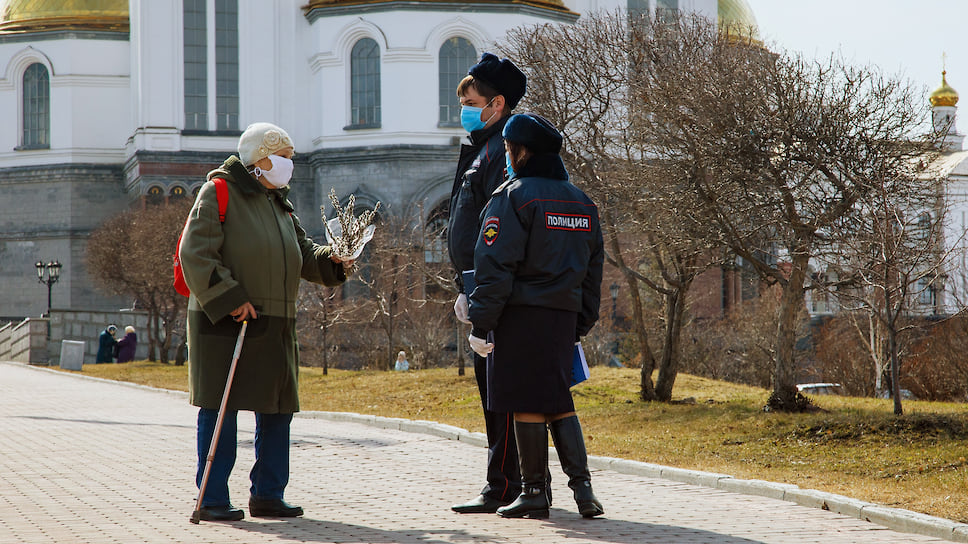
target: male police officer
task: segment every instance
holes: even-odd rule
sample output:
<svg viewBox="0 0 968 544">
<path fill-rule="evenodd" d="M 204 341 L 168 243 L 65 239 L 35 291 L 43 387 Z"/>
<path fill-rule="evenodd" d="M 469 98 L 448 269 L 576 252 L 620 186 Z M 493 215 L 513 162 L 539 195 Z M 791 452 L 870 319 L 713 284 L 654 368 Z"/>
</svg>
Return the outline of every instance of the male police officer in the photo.
<svg viewBox="0 0 968 544">
<path fill-rule="evenodd" d="M 460 293 L 455 303 L 455 313 L 460 321 L 469 323 L 467 297 L 473 289 L 474 248 L 481 228 L 480 215 L 492 193 L 505 179 L 505 150 L 502 131 L 513 109 L 524 95 L 526 88 L 526 77 L 509 59 L 501 59 L 490 53 L 484 53 L 479 62 L 470 68 L 467 76 L 460 82 L 457 91 L 462 106 L 461 124 L 469 133 L 470 145 L 462 145 L 450 205 L 448 228 L 448 249 Z M 453 510 L 460 513 L 492 513 L 514 500 L 519 495 L 521 483 L 511 414 L 490 412 L 487 408 L 486 359 L 474 354 L 475 373 L 484 411 L 488 442 L 487 483 L 479 496 L 466 503 L 452 506 Z"/>
</svg>

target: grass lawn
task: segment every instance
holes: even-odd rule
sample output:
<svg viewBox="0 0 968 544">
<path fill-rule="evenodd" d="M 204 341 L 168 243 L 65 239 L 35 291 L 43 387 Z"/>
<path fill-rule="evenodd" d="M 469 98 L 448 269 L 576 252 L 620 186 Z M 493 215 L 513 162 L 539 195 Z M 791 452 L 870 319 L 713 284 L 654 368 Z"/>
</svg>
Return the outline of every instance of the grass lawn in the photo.
<svg viewBox="0 0 968 544">
<path fill-rule="evenodd" d="M 808 414 L 765 413 L 762 409 L 769 391 L 681 374 L 674 389 L 675 404 L 643 403 L 637 399 L 639 376 L 638 369 L 594 367 L 590 380 L 572 389 L 590 454 L 624 458 L 690 469 L 730 474 L 734 477 L 788 483 L 968 523 L 968 407 L 964 404 L 905 401 L 905 416 L 894 417 L 890 400 L 826 396 L 813 397 L 816 404 L 827 411 Z M 463 377 L 454 368 L 399 372 L 331 370 L 326 376 L 317 368 L 303 368 L 299 379 L 302 410 L 341 411 L 442 422 L 473 431 L 484 432 L 478 392 L 472 369 Z M 118 365 L 85 365 L 82 374 L 176 390 L 187 390 L 187 368 L 142 361 Z"/>
</svg>

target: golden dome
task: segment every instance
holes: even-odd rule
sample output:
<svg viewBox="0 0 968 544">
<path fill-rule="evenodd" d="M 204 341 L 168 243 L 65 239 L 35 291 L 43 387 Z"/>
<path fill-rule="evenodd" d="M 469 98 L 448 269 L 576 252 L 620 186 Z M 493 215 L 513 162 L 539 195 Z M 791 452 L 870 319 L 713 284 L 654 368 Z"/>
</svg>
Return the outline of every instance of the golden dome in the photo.
<svg viewBox="0 0 968 544">
<path fill-rule="evenodd" d="M 942 82 L 941 86 L 931 93 L 929 99 L 932 106 L 942 106 L 955 107 L 959 99 L 959 95 L 953 88 L 949 86 L 946 80 L 946 71 L 942 71 Z"/>
<path fill-rule="evenodd" d="M 128 0 L 0 0 L 0 33 L 42 32 L 56 30 L 93 30 L 127 32 L 129 28 Z"/>
<path fill-rule="evenodd" d="M 718 21 L 720 28 L 725 30 L 731 37 L 749 40 L 757 44 L 762 44 L 759 34 L 758 25 L 754 13 L 745 0 L 718 0 Z"/>
<path fill-rule="evenodd" d="M 569 11 L 565 5 L 563 0 L 470 0 L 476 4 L 520 4 L 551 9 L 558 11 Z M 311 0 L 303 9 L 308 12 L 315 8 L 320 8 L 331 7 L 339 5 L 360 5 L 377 4 L 389 2 L 394 0 Z M 428 3 L 454 3 L 453 0 L 411 0 L 411 2 Z"/>
</svg>

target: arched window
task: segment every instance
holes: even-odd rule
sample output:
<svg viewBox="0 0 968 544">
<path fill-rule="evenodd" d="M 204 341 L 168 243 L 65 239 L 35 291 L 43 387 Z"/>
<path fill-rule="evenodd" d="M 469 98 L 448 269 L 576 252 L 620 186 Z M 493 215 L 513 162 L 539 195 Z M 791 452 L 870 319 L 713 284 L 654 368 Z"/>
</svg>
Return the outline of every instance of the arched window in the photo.
<svg viewBox="0 0 968 544">
<path fill-rule="evenodd" d="M 449 211 L 449 201 L 444 201 L 432 210 L 427 220 L 424 235 L 424 259 L 426 263 L 448 263 L 447 236 L 447 231 Z"/>
<path fill-rule="evenodd" d="M 21 149 L 44 149 L 50 147 L 50 113 L 49 76 L 47 68 L 38 62 L 27 67 L 23 77 L 23 89 L 22 93 L 23 101 L 23 129 L 21 145 Z"/>
<path fill-rule="evenodd" d="M 152 186 L 146 191 L 145 200 L 146 205 L 153 206 L 163 205 L 165 202 L 165 194 L 162 188 L 158 186 Z"/>
<path fill-rule="evenodd" d="M 177 186 L 171 187 L 170 196 L 172 199 L 185 198 L 187 195 L 187 191 L 183 187 Z"/>
<path fill-rule="evenodd" d="M 373 39 L 364 38 L 355 43 L 351 53 L 351 112 L 350 127 L 357 128 L 376 128 L 380 126 L 381 121 L 380 60 L 380 52 L 378 44 Z"/>
<path fill-rule="evenodd" d="M 468 69 L 476 62 L 477 54 L 475 48 L 467 39 L 455 37 L 445 41 L 440 48 L 439 53 L 439 125 L 444 126 L 460 126 L 460 104 L 456 92 L 457 87 L 460 82 L 467 74 Z"/>
<path fill-rule="evenodd" d="M 450 262 L 448 258 L 447 239 L 447 231 L 449 211 L 449 200 L 445 200 L 433 208 L 425 224 L 424 237 L 424 260 L 431 274 L 442 277 L 448 276 L 450 271 Z M 430 278 L 429 273 L 424 282 L 424 295 L 430 297 L 444 299 L 450 296 L 440 284 Z"/>
</svg>

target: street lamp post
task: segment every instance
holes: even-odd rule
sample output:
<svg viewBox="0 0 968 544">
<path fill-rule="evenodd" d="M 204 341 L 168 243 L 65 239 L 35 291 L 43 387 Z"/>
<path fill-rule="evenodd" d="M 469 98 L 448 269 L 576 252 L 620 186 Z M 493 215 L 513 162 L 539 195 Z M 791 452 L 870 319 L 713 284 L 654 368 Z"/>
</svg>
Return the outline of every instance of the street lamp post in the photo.
<svg viewBox="0 0 968 544">
<path fill-rule="evenodd" d="M 45 263 L 39 261 L 34 264 L 37 271 L 39 282 L 46 285 L 48 290 L 47 305 L 47 312 L 43 315 L 49 318 L 52 304 L 51 292 L 53 284 L 59 280 L 60 269 L 64 266 L 56 260 Z"/>
</svg>

